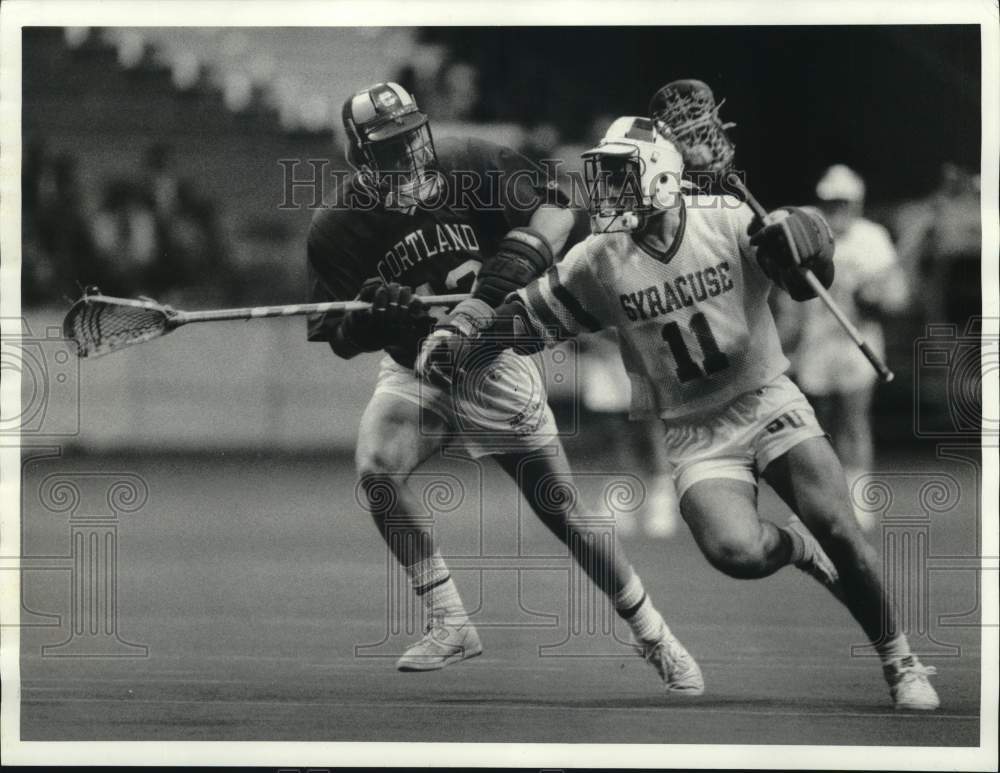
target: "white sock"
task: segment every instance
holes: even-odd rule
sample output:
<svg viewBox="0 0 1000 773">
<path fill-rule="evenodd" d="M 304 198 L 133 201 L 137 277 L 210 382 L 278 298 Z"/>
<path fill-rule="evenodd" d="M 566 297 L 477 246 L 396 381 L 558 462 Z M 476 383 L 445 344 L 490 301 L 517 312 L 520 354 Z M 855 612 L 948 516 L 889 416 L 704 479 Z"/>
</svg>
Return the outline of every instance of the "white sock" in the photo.
<svg viewBox="0 0 1000 773">
<path fill-rule="evenodd" d="M 796 565 L 803 560 L 805 553 L 805 545 L 803 537 L 793 529 L 783 526 L 778 526 L 779 531 L 784 532 L 789 538 L 791 542 L 791 553 L 789 559 L 790 565 Z"/>
<path fill-rule="evenodd" d="M 421 600 L 428 615 L 443 617 L 446 624 L 460 624 L 467 622 L 468 618 L 456 586 L 445 562 L 437 551 L 432 556 L 406 568 L 415 592 Z"/>
<path fill-rule="evenodd" d="M 655 643 L 671 633 L 660 614 L 653 605 L 646 592 L 638 575 L 634 573 L 625 585 L 612 599 L 616 610 L 629 626 L 638 641 L 642 643 Z"/>
<path fill-rule="evenodd" d="M 878 653 L 883 666 L 888 665 L 895 661 L 908 657 L 912 655 L 907 638 L 904 634 L 899 634 L 891 640 L 876 645 L 876 649 Z"/>
</svg>

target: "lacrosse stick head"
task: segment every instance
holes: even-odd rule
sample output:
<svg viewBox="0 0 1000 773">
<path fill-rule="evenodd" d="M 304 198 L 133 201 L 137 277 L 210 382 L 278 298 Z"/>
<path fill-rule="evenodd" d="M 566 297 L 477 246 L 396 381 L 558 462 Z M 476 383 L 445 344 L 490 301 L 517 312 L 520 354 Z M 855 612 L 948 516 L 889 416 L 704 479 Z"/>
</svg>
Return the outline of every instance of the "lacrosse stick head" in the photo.
<svg viewBox="0 0 1000 773">
<path fill-rule="evenodd" d="M 63 335 L 76 343 L 78 356 L 82 358 L 100 356 L 125 347 L 151 340 L 167 333 L 176 327 L 176 313 L 171 308 L 149 300 L 137 300 L 118 298 L 102 295 L 95 287 L 74 303 L 63 321 Z"/>
<path fill-rule="evenodd" d="M 684 79 L 670 82 L 655 93 L 650 102 L 649 112 L 656 128 L 676 145 L 684 157 L 686 171 L 690 173 L 706 172 L 721 176 L 731 169 L 735 153 L 735 147 L 728 137 L 725 131 L 736 124 L 722 122 L 719 116 L 721 102 L 717 105 L 713 94 L 708 85 L 701 81 L 692 79 Z"/>
</svg>

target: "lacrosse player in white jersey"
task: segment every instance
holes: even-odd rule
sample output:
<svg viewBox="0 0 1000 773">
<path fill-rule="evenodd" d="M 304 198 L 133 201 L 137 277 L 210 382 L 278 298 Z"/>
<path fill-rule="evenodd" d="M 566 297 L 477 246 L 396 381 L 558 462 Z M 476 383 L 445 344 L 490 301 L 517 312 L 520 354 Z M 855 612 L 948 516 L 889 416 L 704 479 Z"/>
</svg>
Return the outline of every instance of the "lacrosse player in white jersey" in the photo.
<svg viewBox="0 0 1000 773">
<path fill-rule="evenodd" d="M 935 709 L 939 700 L 927 677 L 930 672 L 910 652 L 883 587 L 877 554 L 864 538 L 854 518 L 841 465 L 805 397 L 784 374 L 789 364 L 781 349 L 767 298 L 774 284 L 801 301 L 814 292 L 802 278 L 795 255 L 829 287 L 833 277 L 833 242 L 828 226 L 818 213 L 786 206 L 758 224 L 745 204 L 729 196 L 688 196 L 681 193 L 682 156 L 648 119 L 625 117 L 614 122 L 599 145 L 583 155 L 592 217 L 592 236 L 573 247 L 564 259 L 496 308 L 474 303 L 426 339 L 416 362 L 417 372 L 435 382 L 456 384 L 473 376 L 472 368 L 488 367 L 489 355 L 510 348 L 523 354 L 570 337 L 616 327 L 623 359 L 631 381 L 631 417 L 659 416 L 664 422 L 683 517 L 710 564 L 731 576 L 744 579 L 763 578 L 790 564 L 812 575 L 846 604 L 880 654 L 896 708 Z M 757 478 L 763 477 L 798 516 L 782 526 L 761 518 L 757 510 Z"/>
<path fill-rule="evenodd" d="M 790 316 L 785 323 L 797 332 L 791 357 L 799 385 L 810 399 L 823 425 L 831 429 L 832 442 L 845 467 L 849 485 L 872 468 L 874 454 L 870 415 L 877 377 L 876 373 L 836 319 L 820 304 L 782 304 L 781 313 Z M 838 164 L 828 169 L 815 187 L 819 205 L 834 234 L 837 280 L 831 288 L 831 294 L 840 307 L 857 326 L 863 337 L 877 354 L 884 357 L 884 340 L 880 318 L 903 310 L 907 302 L 907 286 L 888 232 L 884 227 L 862 217 L 865 185 L 860 176 L 848 167 Z M 857 509 L 858 520 L 868 529 L 874 526 L 873 515 Z"/>
</svg>

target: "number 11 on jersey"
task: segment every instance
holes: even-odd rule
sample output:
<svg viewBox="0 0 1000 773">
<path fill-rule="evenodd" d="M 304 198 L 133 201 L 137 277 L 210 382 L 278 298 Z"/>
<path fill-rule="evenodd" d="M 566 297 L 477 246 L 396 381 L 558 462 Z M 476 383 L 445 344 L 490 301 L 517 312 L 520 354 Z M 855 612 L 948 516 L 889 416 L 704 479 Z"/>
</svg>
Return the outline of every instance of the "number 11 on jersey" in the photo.
<svg viewBox="0 0 1000 773">
<path fill-rule="evenodd" d="M 729 363 L 728 357 L 719 348 L 704 313 L 700 311 L 691 317 L 689 327 L 691 334 L 695 337 L 704 356 L 701 367 L 693 359 L 687 347 L 681 329 L 676 321 L 667 322 L 662 331 L 662 336 L 669 346 L 676 365 L 676 371 L 679 381 L 684 383 L 716 373 L 728 367 Z"/>
</svg>

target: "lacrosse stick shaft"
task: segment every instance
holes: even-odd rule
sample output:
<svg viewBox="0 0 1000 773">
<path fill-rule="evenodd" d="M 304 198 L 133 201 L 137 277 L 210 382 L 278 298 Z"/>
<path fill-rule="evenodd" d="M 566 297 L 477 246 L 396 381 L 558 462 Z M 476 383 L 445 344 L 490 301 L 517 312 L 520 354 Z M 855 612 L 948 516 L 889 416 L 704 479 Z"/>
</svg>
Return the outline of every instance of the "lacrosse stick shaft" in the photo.
<svg viewBox="0 0 1000 773">
<path fill-rule="evenodd" d="M 883 383 L 890 383 L 894 378 L 894 374 L 885 363 L 871 348 L 854 325 L 847 317 L 820 281 L 810 269 L 800 268 L 801 274 L 816 294 L 820 298 L 875 370 Z M 763 221 L 768 213 L 735 173 L 729 173 L 726 181 L 740 192 L 755 215 Z"/>
<path fill-rule="evenodd" d="M 369 308 L 371 304 L 364 301 L 336 301 L 331 302 L 222 309 L 195 311 L 177 311 L 172 318 L 173 325 L 178 325 L 199 322 L 238 320 L 307 315 L 317 313 L 344 313 Z M 469 298 L 470 294 L 450 294 L 433 296 L 417 296 L 428 306 L 453 306 Z"/>
</svg>

